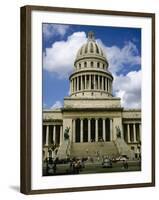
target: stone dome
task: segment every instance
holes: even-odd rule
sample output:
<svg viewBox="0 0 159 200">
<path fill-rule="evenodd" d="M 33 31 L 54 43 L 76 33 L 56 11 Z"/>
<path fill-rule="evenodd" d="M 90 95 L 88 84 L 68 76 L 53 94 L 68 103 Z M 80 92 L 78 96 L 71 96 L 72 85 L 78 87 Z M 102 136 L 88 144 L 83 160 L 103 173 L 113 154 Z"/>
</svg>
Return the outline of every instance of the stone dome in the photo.
<svg viewBox="0 0 159 200">
<path fill-rule="evenodd" d="M 97 43 L 95 39 L 94 34 L 93 32 L 89 32 L 88 34 L 88 38 L 87 43 L 86 43 L 83 45 L 81 47 L 78 51 L 76 57 L 75 62 L 77 62 L 77 61 L 82 59 L 91 57 L 98 58 L 102 59 L 102 60 L 107 62 L 108 65 L 108 63 L 106 57 L 102 49 Z"/>
<path fill-rule="evenodd" d="M 74 68 L 73 72 L 70 76 L 69 78 L 70 82 L 70 96 L 72 97 L 85 98 L 100 98 L 107 97 L 111 98 L 112 96 L 112 85 L 113 77 L 111 73 L 109 72 L 108 67 L 108 62 L 101 47 L 99 46 L 95 40 L 95 38 L 93 32 L 89 32 L 88 35 L 88 39 L 86 44 L 82 45 L 77 54 L 74 64 Z"/>
</svg>

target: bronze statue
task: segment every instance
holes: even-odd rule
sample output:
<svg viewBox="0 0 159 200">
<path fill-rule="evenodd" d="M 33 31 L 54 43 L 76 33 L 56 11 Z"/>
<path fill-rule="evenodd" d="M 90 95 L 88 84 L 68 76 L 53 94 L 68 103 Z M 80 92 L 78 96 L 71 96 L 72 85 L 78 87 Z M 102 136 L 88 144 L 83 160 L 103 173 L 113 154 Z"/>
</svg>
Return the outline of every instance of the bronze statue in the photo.
<svg viewBox="0 0 159 200">
<path fill-rule="evenodd" d="M 64 139 L 67 140 L 69 139 L 69 133 L 70 127 L 66 127 L 64 133 Z"/>
</svg>

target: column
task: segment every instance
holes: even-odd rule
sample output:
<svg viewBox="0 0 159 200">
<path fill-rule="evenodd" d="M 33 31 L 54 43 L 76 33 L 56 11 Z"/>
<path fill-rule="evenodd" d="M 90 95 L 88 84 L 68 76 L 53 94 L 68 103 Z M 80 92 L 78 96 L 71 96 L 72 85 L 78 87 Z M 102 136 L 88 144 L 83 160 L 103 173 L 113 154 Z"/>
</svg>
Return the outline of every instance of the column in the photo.
<svg viewBox="0 0 159 200">
<path fill-rule="evenodd" d="M 77 91 L 79 91 L 79 77 L 77 77 Z"/>
<path fill-rule="evenodd" d="M 109 92 L 109 78 L 107 83 L 108 85 L 108 94 Z"/>
<path fill-rule="evenodd" d="M 71 95 L 73 92 L 73 80 L 71 80 Z"/>
<path fill-rule="evenodd" d="M 83 90 L 83 83 L 82 76 L 80 76 L 81 80 L 81 90 Z"/>
<path fill-rule="evenodd" d="M 74 79 L 72 79 L 72 94 L 74 91 Z"/>
<path fill-rule="evenodd" d="M 70 82 L 70 95 L 72 92 L 72 79 Z"/>
<path fill-rule="evenodd" d="M 56 125 L 54 125 L 53 128 L 53 139 L 55 145 L 56 143 Z"/>
<path fill-rule="evenodd" d="M 141 124 L 139 124 L 139 136 L 141 142 L 142 140 L 142 133 Z"/>
<path fill-rule="evenodd" d="M 106 141 L 106 137 L 104 136 L 106 136 L 105 123 L 105 119 L 103 119 L 103 137 L 104 143 Z"/>
<path fill-rule="evenodd" d="M 73 93 L 72 92 L 72 83 L 71 85 L 72 81 L 70 79 L 70 83 L 69 94 Z"/>
<path fill-rule="evenodd" d="M 80 120 L 80 126 L 81 124 L 80 129 L 80 141 L 82 144 L 83 140 L 83 119 Z"/>
<path fill-rule="evenodd" d="M 72 94 L 74 91 L 74 79 L 72 79 Z"/>
<path fill-rule="evenodd" d="M 111 93 L 111 81 L 109 79 L 109 93 Z"/>
<path fill-rule="evenodd" d="M 130 127 L 128 123 L 127 125 L 127 130 L 128 142 L 128 143 L 132 142 L 130 140 Z"/>
<path fill-rule="evenodd" d="M 49 125 L 47 125 L 46 128 L 46 141 L 45 145 L 48 145 L 49 141 Z"/>
<path fill-rule="evenodd" d="M 73 92 L 75 92 L 75 79 L 73 77 Z"/>
<path fill-rule="evenodd" d="M 100 90 L 100 76 L 98 74 L 98 90 Z"/>
<path fill-rule="evenodd" d="M 72 131 L 73 129 L 72 134 L 72 139 L 74 143 L 75 141 L 75 119 L 73 119 L 72 122 Z"/>
<path fill-rule="evenodd" d="M 89 90 L 91 90 L 91 75 L 89 75 Z"/>
<path fill-rule="evenodd" d="M 74 79 L 74 92 L 76 92 L 77 91 L 76 86 L 77 85 L 76 82 L 76 76 Z"/>
<path fill-rule="evenodd" d="M 113 124 L 112 119 L 110 119 L 110 140 L 111 142 L 113 138 L 112 135 L 113 137 L 112 129 L 113 131 L 112 126 L 112 122 Z"/>
<path fill-rule="evenodd" d="M 96 122 L 95 127 L 95 141 L 98 142 L 98 119 L 95 119 L 95 124 Z"/>
<path fill-rule="evenodd" d="M 83 88 L 87 89 L 87 75 L 83 76 L 85 77 L 85 87 Z"/>
<path fill-rule="evenodd" d="M 109 86 L 108 77 L 107 80 L 107 92 L 109 92 Z"/>
<path fill-rule="evenodd" d="M 88 119 L 88 142 L 92 141 L 91 140 L 91 125 L 90 127 L 91 123 L 90 125 L 90 119 Z"/>
<path fill-rule="evenodd" d="M 107 92 L 107 78 L 105 78 L 105 89 Z"/>
<path fill-rule="evenodd" d="M 63 128 L 61 124 L 60 129 L 60 146 L 62 144 L 63 138 Z"/>
<path fill-rule="evenodd" d="M 136 137 L 136 126 L 137 125 L 133 124 L 133 128 L 134 140 L 135 144 L 137 142 Z"/>
<path fill-rule="evenodd" d="M 102 75 L 102 90 L 104 90 L 104 77 Z"/>
</svg>

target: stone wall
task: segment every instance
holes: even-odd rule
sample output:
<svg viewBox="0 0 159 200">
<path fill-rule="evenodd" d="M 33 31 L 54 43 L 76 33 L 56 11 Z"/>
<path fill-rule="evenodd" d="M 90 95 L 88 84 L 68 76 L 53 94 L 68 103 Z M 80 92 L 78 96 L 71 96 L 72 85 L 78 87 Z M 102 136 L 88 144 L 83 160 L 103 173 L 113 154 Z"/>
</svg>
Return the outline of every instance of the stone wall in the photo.
<svg viewBox="0 0 159 200">
<path fill-rule="evenodd" d="M 120 98 L 105 98 L 101 99 L 93 98 L 90 99 L 86 98 L 73 98 L 65 97 L 64 102 L 64 108 L 119 108 L 121 107 L 120 102 Z"/>
</svg>

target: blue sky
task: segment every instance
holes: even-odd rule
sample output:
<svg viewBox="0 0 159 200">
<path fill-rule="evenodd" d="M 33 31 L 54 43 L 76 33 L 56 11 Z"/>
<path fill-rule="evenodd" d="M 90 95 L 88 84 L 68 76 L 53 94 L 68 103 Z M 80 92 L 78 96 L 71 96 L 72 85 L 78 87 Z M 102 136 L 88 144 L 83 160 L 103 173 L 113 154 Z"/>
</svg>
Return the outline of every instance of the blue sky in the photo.
<svg viewBox="0 0 159 200">
<path fill-rule="evenodd" d="M 121 97 L 122 105 L 127 108 L 140 108 L 141 104 L 141 29 L 135 28 L 106 27 L 96 26 L 70 25 L 54 24 L 43 24 L 43 108 L 52 108 L 61 107 L 63 103 L 63 98 L 69 95 L 69 81 L 68 79 L 73 69 L 73 64 L 77 51 L 87 40 L 87 34 L 89 31 L 93 31 L 98 44 L 100 45 L 105 53 L 109 63 L 109 70 L 113 74 L 114 78 L 113 87 L 113 95 Z"/>
</svg>

